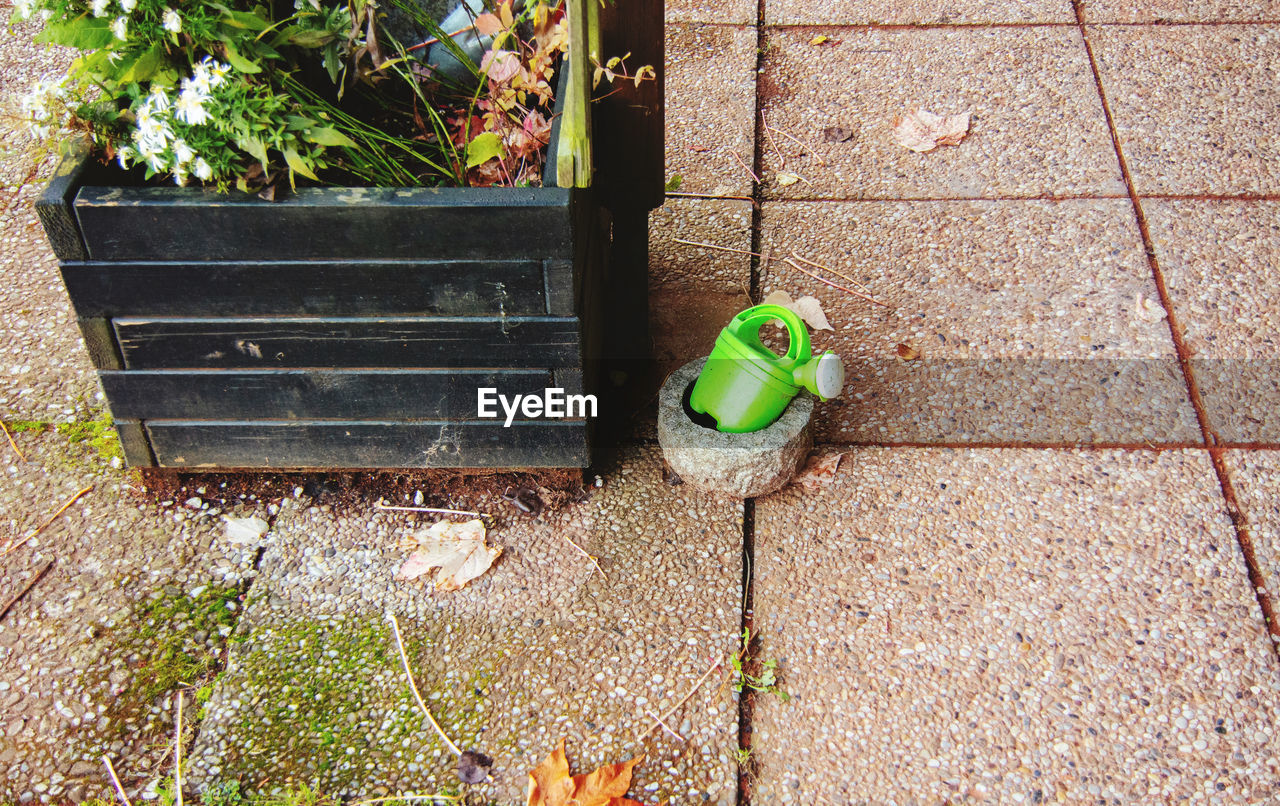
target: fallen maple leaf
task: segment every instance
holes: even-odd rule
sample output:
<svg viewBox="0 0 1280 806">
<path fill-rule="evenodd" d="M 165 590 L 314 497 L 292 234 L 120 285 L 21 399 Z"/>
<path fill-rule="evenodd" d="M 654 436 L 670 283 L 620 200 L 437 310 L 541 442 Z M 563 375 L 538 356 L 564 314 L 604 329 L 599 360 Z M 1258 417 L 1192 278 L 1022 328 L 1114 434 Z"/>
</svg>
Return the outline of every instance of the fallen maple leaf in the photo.
<svg viewBox="0 0 1280 806">
<path fill-rule="evenodd" d="M 940 116 L 924 110 L 917 110 L 904 117 L 897 115 L 894 119 L 893 137 L 897 143 L 913 151 L 924 152 L 930 151 L 939 145 L 957 145 L 967 135 L 970 124 L 970 112 L 954 115 Z"/>
<path fill-rule="evenodd" d="M 805 487 L 813 488 L 831 485 L 834 481 L 843 453 L 837 453 L 822 457 L 812 454 L 808 459 L 804 468 L 797 474 L 794 481 Z"/>
<path fill-rule="evenodd" d="M 905 361 L 913 361 L 919 358 L 920 354 L 918 350 L 905 343 L 899 343 L 896 347 L 897 356 Z"/>
<path fill-rule="evenodd" d="M 477 32 L 484 36 L 492 36 L 503 29 L 503 25 L 499 17 L 489 12 L 485 12 L 476 16 L 473 26 Z"/>
<path fill-rule="evenodd" d="M 529 773 L 526 806 L 643 806 L 640 802 L 624 797 L 632 778 L 632 769 L 644 759 L 641 755 L 623 763 L 602 766 L 588 775 L 570 776 L 564 742 L 562 738 L 558 747 L 536 768 Z"/>
<path fill-rule="evenodd" d="M 795 184 L 800 181 L 800 176 L 796 174 L 787 172 L 780 172 L 776 174 L 776 181 L 779 186 L 787 186 Z"/>
<path fill-rule="evenodd" d="M 436 589 L 443 591 L 458 590 L 487 571 L 502 552 L 501 547 L 490 547 L 485 544 L 486 530 L 481 520 L 474 519 L 463 523 L 441 521 L 424 530 L 420 530 L 413 536 L 417 548 L 395 575 L 395 579 L 412 580 L 427 573 L 434 568 L 439 568 L 435 582 Z"/>
<path fill-rule="evenodd" d="M 775 304 L 788 309 L 795 313 L 811 327 L 815 330 L 834 330 L 825 315 L 820 302 L 813 296 L 804 296 L 797 300 L 793 300 L 787 292 L 782 290 L 778 290 L 771 293 L 764 299 L 762 304 Z"/>
</svg>

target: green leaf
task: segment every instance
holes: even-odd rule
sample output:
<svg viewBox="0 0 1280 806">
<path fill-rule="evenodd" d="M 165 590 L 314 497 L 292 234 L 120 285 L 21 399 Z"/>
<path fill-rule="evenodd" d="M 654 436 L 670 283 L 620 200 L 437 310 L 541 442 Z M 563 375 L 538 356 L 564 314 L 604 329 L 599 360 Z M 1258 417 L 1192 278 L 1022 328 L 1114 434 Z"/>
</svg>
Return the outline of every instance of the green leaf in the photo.
<svg viewBox="0 0 1280 806">
<path fill-rule="evenodd" d="M 158 44 L 138 55 L 129 68 L 122 73 L 119 80 L 123 83 L 142 82 L 152 79 L 164 63 L 164 54 L 162 49 Z"/>
<path fill-rule="evenodd" d="M 296 150 L 287 147 L 283 152 L 287 164 L 292 171 L 314 180 L 319 182 L 318 178 L 306 160 L 298 154 Z"/>
<path fill-rule="evenodd" d="M 229 64 L 236 70 L 243 73 L 256 73 L 261 72 L 261 68 L 258 64 L 243 57 L 230 39 L 224 39 L 225 55 Z"/>
<path fill-rule="evenodd" d="M 486 132 L 476 136 L 466 147 L 466 164 L 467 168 L 475 167 L 484 163 L 493 158 L 499 158 L 503 156 L 503 151 L 501 139 L 497 133 L 491 132 Z"/>
<path fill-rule="evenodd" d="M 255 138 L 246 137 L 237 139 L 236 145 L 259 161 L 265 169 L 268 163 L 268 159 L 266 147 L 262 140 Z"/>
<path fill-rule="evenodd" d="M 286 41 L 298 47 L 312 49 L 321 47 L 337 39 L 333 34 L 327 31 L 303 28 L 299 26 L 292 26 L 285 30 Z"/>
<path fill-rule="evenodd" d="M 358 144 L 353 140 L 336 129 L 329 127 L 323 128 L 312 128 L 304 132 L 303 136 L 306 141 L 314 144 L 329 147 L 338 147 L 359 148 Z"/>
<path fill-rule="evenodd" d="M 44 44 L 57 44 L 83 50 L 94 50 L 107 47 L 116 39 L 110 28 L 111 19 L 103 18 L 94 18 L 86 13 L 72 20 L 61 22 L 52 22 L 36 37 L 35 41 Z"/>
<path fill-rule="evenodd" d="M 682 184 L 682 177 L 678 174 L 674 174 L 665 184 L 663 189 L 667 192 L 676 192 Z"/>
<path fill-rule="evenodd" d="M 265 30 L 271 26 L 271 22 L 265 18 L 253 13 L 237 11 L 221 4 L 210 4 L 211 7 L 221 12 L 220 21 L 231 27 L 259 31 Z"/>
</svg>

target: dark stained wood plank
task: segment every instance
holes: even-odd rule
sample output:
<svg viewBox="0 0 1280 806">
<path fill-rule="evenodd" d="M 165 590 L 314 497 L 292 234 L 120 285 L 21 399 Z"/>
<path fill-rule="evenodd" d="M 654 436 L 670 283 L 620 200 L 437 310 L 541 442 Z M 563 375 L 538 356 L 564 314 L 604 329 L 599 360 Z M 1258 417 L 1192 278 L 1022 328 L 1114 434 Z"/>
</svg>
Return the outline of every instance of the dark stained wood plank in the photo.
<svg viewBox="0 0 1280 806">
<path fill-rule="evenodd" d="M 626 65 L 633 72 L 643 65 L 651 65 L 657 70 L 657 81 L 643 81 L 638 88 L 628 81 L 620 80 L 597 91 L 597 95 L 610 94 L 593 102 L 593 141 L 597 171 L 594 184 L 602 204 L 617 213 L 628 209 L 645 211 L 662 205 L 665 196 L 664 53 L 664 0 L 626 0 L 622 2 L 604 3 L 599 10 L 604 58 L 631 53 Z"/>
<path fill-rule="evenodd" d="M 119 318 L 112 321 L 127 369 L 198 368 L 412 368 L 485 367 L 510 368 L 575 366 L 579 361 L 579 322 L 572 317 L 453 317 L 323 318 L 297 317 L 225 318 Z"/>
<path fill-rule="evenodd" d="M 79 317 L 158 316 L 323 315 L 327 316 L 421 314 L 459 315 L 476 314 L 541 314 L 546 311 L 543 269 L 540 261 L 400 261 L 220 262 L 125 262 L 63 262 L 62 277 Z"/>
<path fill-rule="evenodd" d="M 118 435 L 125 463 L 130 467 L 151 467 L 155 465 L 155 459 L 142 424 L 137 420 L 114 418 L 114 426 Z"/>
<path fill-rule="evenodd" d="M 103 318 L 78 318 L 77 323 L 92 364 L 99 370 L 121 369 L 123 364 L 110 321 Z"/>
<path fill-rule="evenodd" d="M 441 188 L 417 189 L 353 188 L 302 188 L 283 201 L 269 202 L 243 194 L 222 194 L 195 188 L 86 186 L 76 195 L 75 208 L 89 257 L 95 260 L 217 260 L 386 259 L 482 260 L 537 259 L 571 254 L 570 210 L 572 190 L 557 188 Z"/>
<path fill-rule="evenodd" d="M 431 420 L 478 420 L 477 391 L 481 388 L 493 388 L 510 399 L 515 395 L 540 394 L 553 383 L 550 370 L 529 370 L 196 370 L 134 370 L 100 373 L 100 378 L 114 415 L 145 420 L 162 419 L 250 420 L 255 419 Z M 493 408 L 504 417 L 500 403 Z"/>
<path fill-rule="evenodd" d="M 587 422 L 558 420 L 518 423 L 509 428 L 487 421 L 416 423 L 376 422 L 296 422 L 288 423 L 155 421 L 146 424 L 159 466 L 177 468 L 242 468 L 263 469 L 483 467 L 583 467 L 589 464 Z"/>
<path fill-rule="evenodd" d="M 90 160 L 90 141 L 82 137 L 69 141 L 68 152 L 59 163 L 52 178 L 46 185 L 41 195 L 35 202 L 35 208 L 55 255 L 60 260 L 84 260 L 87 254 L 73 210 L 73 200 Z"/>
</svg>

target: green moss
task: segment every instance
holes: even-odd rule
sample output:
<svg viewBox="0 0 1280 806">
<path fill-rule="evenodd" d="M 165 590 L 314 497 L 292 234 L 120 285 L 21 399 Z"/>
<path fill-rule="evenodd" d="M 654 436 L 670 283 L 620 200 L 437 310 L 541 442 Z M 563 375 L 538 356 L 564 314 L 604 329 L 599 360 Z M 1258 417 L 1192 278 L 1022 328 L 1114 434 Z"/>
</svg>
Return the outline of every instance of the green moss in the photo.
<svg viewBox="0 0 1280 806">
<path fill-rule="evenodd" d="M 230 628 L 235 624 L 236 613 L 227 606 L 240 595 L 236 588 L 208 586 L 195 597 L 184 594 L 158 596 L 146 602 L 135 611 L 132 621 L 138 627 L 133 633 L 120 637 L 121 648 L 128 652 L 138 652 L 145 660 L 122 700 L 148 702 L 181 685 L 195 685 L 204 681 L 217 670 L 225 640 L 218 632 L 219 628 Z"/>
<path fill-rule="evenodd" d="M 57 433 L 67 438 L 71 444 L 84 446 L 93 450 L 99 458 L 109 461 L 113 459 L 123 459 L 123 453 L 109 411 L 101 410 L 93 419 L 76 421 L 69 423 L 61 423 L 56 426 Z"/>
<path fill-rule="evenodd" d="M 11 433 L 16 434 L 27 432 L 42 432 L 52 427 L 52 423 L 43 421 L 27 420 L 4 420 L 5 426 Z"/>
</svg>

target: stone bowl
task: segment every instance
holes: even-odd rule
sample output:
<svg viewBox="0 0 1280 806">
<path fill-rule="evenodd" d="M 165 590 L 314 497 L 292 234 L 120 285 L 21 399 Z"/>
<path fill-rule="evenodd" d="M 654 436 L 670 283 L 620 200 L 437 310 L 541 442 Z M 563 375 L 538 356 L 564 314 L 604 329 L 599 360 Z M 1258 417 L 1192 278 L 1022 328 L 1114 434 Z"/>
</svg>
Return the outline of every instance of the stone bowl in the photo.
<svg viewBox="0 0 1280 806">
<path fill-rule="evenodd" d="M 688 395 L 705 362 L 704 358 L 690 362 L 671 374 L 664 383 L 659 394 L 658 436 L 666 461 L 684 482 L 698 488 L 726 493 L 745 498 L 760 496 L 779 489 L 787 484 L 803 464 L 813 445 L 810 422 L 814 406 L 814 397 L 804 389 L 791 401 L 778 420 L 764 430 L 739 434 L 723 433 L 694 420 L 695 413 L 687 406 Z"/>
</svg>

